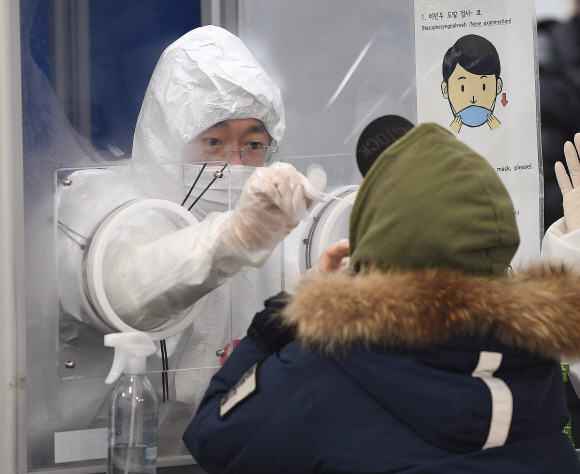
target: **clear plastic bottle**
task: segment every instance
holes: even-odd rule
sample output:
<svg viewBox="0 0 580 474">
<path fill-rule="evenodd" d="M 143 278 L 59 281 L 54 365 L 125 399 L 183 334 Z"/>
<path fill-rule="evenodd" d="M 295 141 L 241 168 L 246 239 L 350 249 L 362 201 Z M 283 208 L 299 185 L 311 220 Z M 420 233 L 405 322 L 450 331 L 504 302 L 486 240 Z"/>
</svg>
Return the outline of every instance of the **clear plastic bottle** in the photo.
<svg viewBox="0 0 580 474">
<path fill-rule="evenodd" d="M 144 333 L 131 332 L 105 335 L 105 345 L 115 347 L 115 356 L 111 371 L 105 383 L 112 383 L 120 378 L 112 394 L 109 412 L 109 423 L 108 474 L 155 474 L 157 455 L 157 399 L 155 391 L 146 374 L 146 357 L 156 351 L 153 341 Z"/>
</svg>

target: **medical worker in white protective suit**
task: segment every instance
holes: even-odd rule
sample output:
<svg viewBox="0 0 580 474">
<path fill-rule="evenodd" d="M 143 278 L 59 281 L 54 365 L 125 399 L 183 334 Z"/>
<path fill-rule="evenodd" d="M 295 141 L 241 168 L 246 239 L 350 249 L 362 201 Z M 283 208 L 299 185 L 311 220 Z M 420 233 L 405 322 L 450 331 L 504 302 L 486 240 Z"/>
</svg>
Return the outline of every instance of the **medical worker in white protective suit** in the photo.
<svg viewBox="0 0 580 474">
<path fill-rule="evenodd" d="M 145 319 L 180 312 L 245 267 L 261 267 L 278 244 L 307 214 L 307 206 L 316 195 L 316 189 L 289 164 L 276 163 L 264 168 L 272 159 L 285 127 L 282 99 L 278 88 L 237 37 L 218 27 L 208 26 L 191 31 L 168 47 L 162 55 L 151 78 L 137 123 L 133 146 L 133 163 L 229 161 L 230 167 L 230 185 L 233 196 L 240 195 L 232 211 L 210 214 L 204 221 L 165 238 L 162 246 L 158 240 L 127 253 L 122 266 L 108 282 L 109 296 L 118 312 L 125 314 L 141 314 Z M 267 297 L 280 289 L 278 261 L 272 273 L 266 268 L 259 272 L 247 272 L 235 279 L 230 287 L 214 292 L 201 315 L 195 321 L 193 335 L 181 358 L 180 367 L 217 366 L 216 349 L 226 349 L 230 331 L 230 310 L 232 314 L 232 340 L 242 339 L 253 316 Z M 189 374 L 176 374 L 177 399 L 189 399 L 195 391 L 198 397 L 204 393 L 207 382 L 203 376 L 197 381 Z M 207 209 L 224 210 L 228 195 L 218 189 L 226 187 L 218 179 L 203 197 Z"/>
<path fill-rule="evenodd" d="M 580 271 L 580 163 L 578 153 L 580 149 L 580 132 L 574 136 L 574 144 L 568 141 L 564 146 L 564 153 L 569 175 L 561 162 L 557 162 L 555 166 L 555 173 L 563 198 L 564 217 L 553 223 L 546 232 L 542 244 L 542 258 L 572 267 Z M 580 397 L 580 360 L 563 360 L 569 364 L 569 376 L 577 396 Z M 577 415 L 580 402 L 578 399 L 569 400 L 568 401 L 572 419 L 572 424 L 574 431 L 580 420 Z"/>
<path fill-rule="evenodd" d="M 272 159 L 284 130 L 284 112 L 280 91 L 239 39 L 225 30 L 212 25 L 193 30 L 169 46 L 161 56 L 149 84 L 138 120 L 134 137 L 132 159 L 134 163 L 154 163 L 228 161 L 230 166 L 230 184 L 234 194 L 244 188 L 233 210 L 208 216 L 204 221 L 165 238 L 163 242 L 156 241 L 127 251 L 122 259 L 116 258 L 117 266 L 106 283 L 107 295 L 117 313 L 147 318 L 179 313 L 245 267 L 261 267 L 275 247 L 306 215 L 307 205 L 316 196 L 316 189 L 290 165 L 278 163 L 265 167 Z M 203 197 L 206 201 L 223 185 L 217 180 Z M 227 193 L 222 193 L 215 201 L 217 211 L 227 203 Z"/>
<path fill-rule="evenodd" d="M 215 171 L 221 171 L 224 166 L 208 164 L 197 186 L 209 188 L 192 210 L 201 222 L 165 235 L 156 228 L 157 221 L 142 218 L 121 226 L 113 236 L 103 261 L 105 291 L 112 308 L 125 323 L 140 330 L 155 328 L 165 319 L 179 314 L 213 290 L 193 326 L 168 345 L 171 369 L 219 366 L 220 358 L 215 352 L 226 348 L 228 341 L 242 338 L 254 314 L 268 297 L 280 290 L 279 259 L 269 268 L 244 272 L 234 279 L 232 285 L 219 286 L 244 269 L 261 267 L 284 237 L 307 215 L 307 207 L 317 195 L 316 188 L 289 164 L 271 162 L 284 130 L 284 112 L 280 90 L 256 61 L 240 39 L 220 27 L 208 26 L 192 30 L 169 46 L 159 60 L 146 91 L 134 136 L 132 160 L 137 175 L 150 164 L 170 176 L 173 163 L 199 163 L 211 161 L 229 161 L 229 181 L 217 179 L 212 183 Z M 63 206 L 59 221 L 78 235 L 87 232 L 109 212 L 131 199 L 141 198 L 132 187 L 113 186 L 115 169 L 105 170 L 88 170 L 72 179 L 74 185 L 61 190 L 60 200 L 67 201 L 66 192 L 76 193 L 75 208 Z M 177 374 L 170 390 L 170 398 L 195 407 L 195 399 L 203 394 L 211 373 L 199 375 L 199 371 L 185 371 Z M 156 179 L 151 188 L 162 187 L 168 199 L 181 203 L 197 173 L 193 172 L 179 188 L 168 179 Z M 80 223 L 78 203 L 92 191 L 99 197 L 89 200 Z M 65 299 L 60 303 L 69 314 L 76 312 L 73 304 Z M 74 264 L 74 245 L 71 237 L 71 252 L 62 252 Z M 228 187 L 232 197 L 232 209 L 228 211 Z M 190 196 L 185 206 L 193 203 L 195 196 Z"/>
</svg>

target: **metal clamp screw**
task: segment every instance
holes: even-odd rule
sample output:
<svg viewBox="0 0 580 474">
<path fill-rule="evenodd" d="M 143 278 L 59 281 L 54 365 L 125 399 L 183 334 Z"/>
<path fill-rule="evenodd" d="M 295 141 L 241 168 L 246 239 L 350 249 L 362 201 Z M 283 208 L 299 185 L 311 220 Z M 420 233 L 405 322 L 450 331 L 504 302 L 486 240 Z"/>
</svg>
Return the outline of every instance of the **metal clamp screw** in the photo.
<svg viewBox="0 0 580 474">
<path fill-rule="evenodd" d="M 216 352 L 216 356 L 221 357 L 222 357 L 226 356 L 226 352 L 222 349 L 218 349 Z"/>
<path fill-rule="evenodd" d="M 62 184 L 65 186 L 71 186 L 72 184 L 72 180 L 68 179 L 70 178 L 66 178 L 62 180 Z"/>
<path fill-rule="evenodd" d="M 74 361 L 68 361 L 64 364 L 67 369 L 74 369 L 76 365 Z"/>
<path fill-rule="evenodd" d="M 222 178 L 223 176 L 223 172 L 221 171 L 215 171 L 213 174 L 214 178 Z"/>
</svg>

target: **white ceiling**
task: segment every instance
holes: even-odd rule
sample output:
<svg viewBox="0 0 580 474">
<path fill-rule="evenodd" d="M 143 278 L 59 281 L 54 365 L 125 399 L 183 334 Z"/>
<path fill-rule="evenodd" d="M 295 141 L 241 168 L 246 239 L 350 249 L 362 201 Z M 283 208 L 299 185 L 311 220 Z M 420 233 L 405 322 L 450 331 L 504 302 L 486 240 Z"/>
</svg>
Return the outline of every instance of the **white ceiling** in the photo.
<svg viewBox="0 0 580 474">
<path fill-rule="evenodd" d="M 536 0 L 536 9 L 538 21 L 549 20 L 547 19 L 565 20 L 574 14 L 578 9 L 579 0 Z"/>
</svg>

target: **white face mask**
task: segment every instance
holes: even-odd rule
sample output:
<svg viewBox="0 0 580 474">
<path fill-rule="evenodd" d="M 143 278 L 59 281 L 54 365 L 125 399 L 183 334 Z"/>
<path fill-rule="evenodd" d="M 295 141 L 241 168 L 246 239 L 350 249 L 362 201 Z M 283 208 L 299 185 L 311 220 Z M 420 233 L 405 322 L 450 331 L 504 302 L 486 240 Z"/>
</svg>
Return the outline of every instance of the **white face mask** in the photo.
<svg viewBox="0 0 580 474">
<path fill-rule="evenodd" d="M 193 206 L 192 211 L 203 218 L 210 212 L 222 212 L 234 207 L 246 182 L 255 169 L 253 168 L 241 165 L 237 165 L 224 169 L 222 178 L 215 178 L 224 166 L 206 166 L 184 206 L 188 208 L 194 203 L 204 189 L 209 188 Z M 184 181 L 186 187 L 185 196 L 198 176 L 200 171 L 199 165 L 185 166 Z"/>
</svg>

